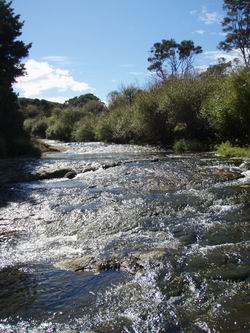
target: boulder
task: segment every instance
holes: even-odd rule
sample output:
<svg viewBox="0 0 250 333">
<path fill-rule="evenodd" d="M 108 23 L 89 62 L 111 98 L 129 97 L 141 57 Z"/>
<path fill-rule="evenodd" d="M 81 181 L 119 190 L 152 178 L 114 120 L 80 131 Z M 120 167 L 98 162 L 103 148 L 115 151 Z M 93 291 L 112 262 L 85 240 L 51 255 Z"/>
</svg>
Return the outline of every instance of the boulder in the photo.
<svg viewBox="0 0 250 333">
<path fill-rule="evenodd" d="M 55 264 L 55 267 L 62 269 L 69 270 L 76 272 L 85 271 L 101 272 L 108 271 L 117 271 L 122 270 L 134 274 L 139 271 L 143 271 L 146 266 L 155 267 L 159 265 L 159 260 L 166 255 L 166 250 L 162 249 L 141 253 L 137 253 L 133 254 L 123 257 L 118 256 L 114 256 L 110 258 L 96 258 L 92 256 L 88 255 L 79 258 L 66 260 Z"/>
<path fill-rule="evenodd" d="M 244 174 L 243 176 L 240 172 L 227 170 L 222 169 L 220 170 L 215 170 L 213 173 L 213 174 L 218 180 L 225 181 L 229 181 L 238 180 L 236 179 L 244 178 Z"/>
<path fill-rule="evenodd" d="M 38 173 L 31 176 L 32 179 L 30 180 L 41 180 L 50 179 L 59 178 L 63 178 L 68 174 L 70 173 L 75 174 L 75 171 L 71 170 L 73 169 L 64 168 L 62 169 L 61 169 L 50 171 L 46 171 L 38 172 Z"/>
<path fill-rule="evenodd" d="M 68 172 L 64 175 L 64 177 L 70 179 L 72 179 L 78 174 L 73 170 Z"/>
</svg>

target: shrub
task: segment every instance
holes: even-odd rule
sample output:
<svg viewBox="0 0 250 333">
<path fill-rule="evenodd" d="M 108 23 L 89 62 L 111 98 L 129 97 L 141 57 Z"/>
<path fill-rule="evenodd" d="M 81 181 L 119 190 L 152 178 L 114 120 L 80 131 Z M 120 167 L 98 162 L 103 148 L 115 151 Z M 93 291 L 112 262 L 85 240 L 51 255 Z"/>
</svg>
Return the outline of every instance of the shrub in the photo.
<svg viewBox="0 0 250 333">
<path fill-rule="evenodd" d="M 96 126 L 95 131 L 95 135 L 96 139 L 100 141 L 111 142 L 113 139 L 113 130 L 111 120 L 109 116 L 110 115 L 103 117 L 102 116 L 99 120 Z"/>
<path fill-rule="evenodd" d="M 46 138 L 50 139 L 66 141 L 71 139 L 71 126 L 70 126 L 59 121 L 58 121 L 48 127 L 46 131 Z"/>
<path fill-rule="evenodd" d="M 75 141 L 83 142 L 90 141 L 94 141 L 95 139 L 95 121 L 96 123 L 95 117 L 94 117 L 90 115 L 90 116 L 83 119 L 79 122 L 75 124 L 75 127 L 72 133 L 72 139 Z"/>
<path fill-rule="evenodd" d="M 248 143 L 250 139 L 250 69 L 245 69 L 231 75 L 230 75 L 219 81 L 220 83 L 217 88 L 203 106 L 203 114 L 209 123 L 218 141 L 230 141 L 235 142 L 239 141 L 243 144 Z"/>
<path fill-rule="evenodd" d="M 160 92 L 158 89 L 153 89 L 148 92 L 141 93 L 136 99 L 132 109 L 132 127 L 136 142 L 145 143 L 155 143 L 166 142 L 167 135 L 166 118 L 166 114 L 159 108 Z"/>
<path fill-rule="evenodd" d="M 29 118 L 24 121 L 24 128 L 27 133 L 31 135 L 36 137 L 45 138 L 46 136 L 46 131 L 48 127 L 48 122 L 46 118 L 38 118 L 40 119 L 33 118 Z"/>
<path fill-rule="evenodd" d="M 191 140 L 181 139 L 177 141 L 174 144 L 173 148 L 176 153 L 193 152 L 199 152 L 207 150 L 208 148 L 207 144 L 205 144 L 197 140 Z"/>
<path fill-rule="evenodd" d="M 208 97 L 213 93 L 215 84 L 213 84 L 206 79 L 197 78 L 195 79 L 185 79 L 173 80 L 165 84 L 163 88 L 161 101 L 160 102 L 160 108 L 166 115 L 168 126 L 168 130 L 174 134 L 170 135 L 173 136 L 177 139 L 183 138 L 188 139 L 208 140 L 211 136 L 211 131 L 207 120 L 203 117 L 202 110 L 203 105 Z"/>
<path fill-rule="evenodd" d="M 225 142 L 220 144 L 216 146 L 216 151 L 220 156 L 225 157 L 229 157 L 227 158 L 234 157 L 250 157 L 250 148 L 246 148 L 235 146 L 234 146 L 228 141 Z"/>
</svg>

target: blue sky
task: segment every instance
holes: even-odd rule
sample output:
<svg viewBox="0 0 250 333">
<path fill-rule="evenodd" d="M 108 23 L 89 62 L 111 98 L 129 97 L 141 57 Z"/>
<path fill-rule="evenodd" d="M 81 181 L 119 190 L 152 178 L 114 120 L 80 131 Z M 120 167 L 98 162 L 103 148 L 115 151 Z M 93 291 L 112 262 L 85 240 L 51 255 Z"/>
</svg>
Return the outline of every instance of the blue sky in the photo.
<svg viewBox="0 0 250 333">
<path fill-rule="evenodd" d="M 199 68 L 214 62 L 222 54 L 217 49 L 218 42 L 223 39 L 220 21 L 224 14 L 222 10 L 223 0 L 83 0 L 13 0 L 12 6 L 25 22 L 21 39 L 33 43 L 29 56 L 25 61 L 28 75 L 19 79 L 15 88 L 21 96 L 33 98 L 44 98 L 57 101 L 63 101 L 71 97 L 85 93 L 92 92 L 104 101 L 109 92 L 127 84 L 145 85 L 152 78 L 147 69 L 147 60 L 151 46 L 162 39 L 174 38 L 178 41 L 185 39 L 193 39 L 195 44 L 203 46 L 204 53 L 197 59 L 196 64 Z"/>
</svg>

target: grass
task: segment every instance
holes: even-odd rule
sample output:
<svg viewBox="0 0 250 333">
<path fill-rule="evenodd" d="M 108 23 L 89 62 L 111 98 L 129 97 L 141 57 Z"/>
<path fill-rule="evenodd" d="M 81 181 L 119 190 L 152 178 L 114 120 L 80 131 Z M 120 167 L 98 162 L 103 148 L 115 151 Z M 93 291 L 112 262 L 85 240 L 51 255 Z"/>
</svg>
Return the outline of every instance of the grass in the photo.
<svg viewBox="0 0 250 333">
<path fill-rule="evenodd" d="M 250 148 L 246 147 L 242 147 L 234 146 L 228 141 L 225 142 L 220 144 L 216 146 L 216 151 L 220 156 L 229 158 L 232 157 L 250 157 Z"/>
<path fill-rule="evenodd" d="M 175 153 L 196 152 L 206 151 L 209 148 L 198 140 L 193 140 L 181 139 L 177 141 L 176 140 L 173 146 L 173 149 Z"/>
</svg>

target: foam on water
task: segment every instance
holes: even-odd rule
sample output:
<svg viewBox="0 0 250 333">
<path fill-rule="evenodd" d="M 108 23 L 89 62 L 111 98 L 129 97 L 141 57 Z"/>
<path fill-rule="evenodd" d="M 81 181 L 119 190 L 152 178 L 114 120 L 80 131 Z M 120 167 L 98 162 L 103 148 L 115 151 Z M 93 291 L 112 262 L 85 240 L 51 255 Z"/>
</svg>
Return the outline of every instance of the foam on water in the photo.
<svg viewBox="0 0 250 333">
<path fill-rule="evenodd" d="M 79 144 L 71 143 L 66 145 L 53 142 L 63 148 L 65 152 L 52 155 L 53 159 L 34 161 L 23 168 L 33 173 L 68 168 L 75 170 L 78 175 L 73 179 L 55 179 L 15 184 L 0 193 L 3 203 L 0 209 L 0 264 L 3 284 L 9 295 L 1 294 L 2 302 L 8 304 L 11 316 L 3 316 L 7 309 L 0 305 L 0 332 L 31 332 L 38 333 L 77 329 L 83 332 L 89 330 L 105 333 L 115 332 L 142 333 L 200 331 L 208 332 L 227 331 L 237 321 L 237 331 L 246 332 L 250 325 L 247 315 L 247 300 L 249 296 L 249 278 L 248 267 L 250 263 L 249 192 L 247 186 L 250 176 L 247 159 L 237 167 L 230 161 L 223 160 L 211 155 L 166 156 L 156 148 L 96 143 Z M 150 253 L 154 251 L 165 251 L 165 256 L 145 259 L 142 270 L 134 273 L 106 272 L 91 276 L 84 273 L 67 272 L 56 269 L 54 265 L 63 260 L 80 258 L 84 255 L 90 255 L 96 258 L 109 258 L 116 255 L 123 257 Z M 213 170 L 219 170 L 242 173 L 245 178 L 230 180 L 214 177 Z M 91 166 L 95 171 L 83 171 Z M 158 154 L 158 160 L 152 157 Z M 114 161 L 122 161 L 113 165 Z"/>
</svg>

